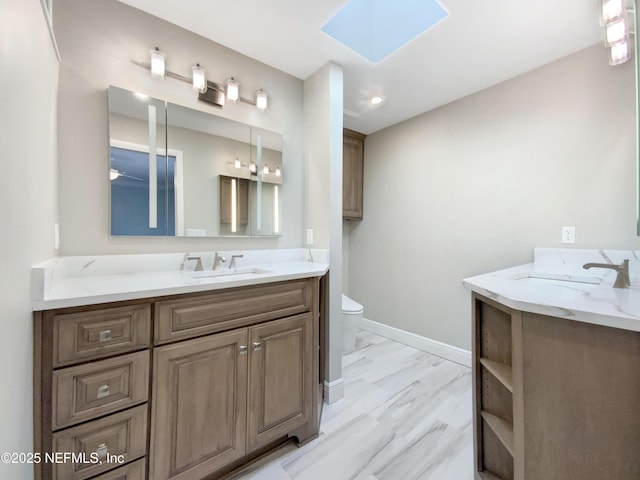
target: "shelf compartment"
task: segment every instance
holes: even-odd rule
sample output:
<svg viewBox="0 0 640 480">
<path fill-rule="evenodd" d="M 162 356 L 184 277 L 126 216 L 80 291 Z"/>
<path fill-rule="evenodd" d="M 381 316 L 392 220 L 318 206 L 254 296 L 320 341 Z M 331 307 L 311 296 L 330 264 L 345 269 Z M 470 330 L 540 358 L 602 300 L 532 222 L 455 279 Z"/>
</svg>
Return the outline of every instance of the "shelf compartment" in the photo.
<svg viewBox="0 0 640 480">
<path fill-rule="evenodd" d="M 479 353 L 481 357 L 510 366 L 512 362 L 511 315 L 495 307 L 484 302 L 479 301 L 477 305 L 477 315 L 479 315 L 480 352 Z"/>
<path fill-rule="evenodd" d="M 489 372 L 509 390 L 509 392 L 513 392 L 512 377 L 512 370 L 511 366 L 485 358 L 480 358 L 480 362 L 483 367 Z"/>
<path fill-rule="evenodd" d="M 495 434 L 509 453 L 513 456 L 514 449 L 513 446 L 513 426 L 508 422 L 486 411 L 482 411 L 481 414 L 482 418 Z"/>
<path fill-rule="evenodd" d="M 481 366 L 480 389 L 481 403 L 479 409 L 487 412 L 497 417 L 504 419 L 506 422 L 513 423 L 513 395 L 496 377 L 485 368 Z"/>
<path fill-rule="evenodd" d="M 505 424 L 508 422 L 500 423 L 501 419 L 485 412 L 482 412 L 482 473 L 485 479 L 491 479 L 495 477 L 502 480 L 514 480 L 514 460 L 512 455 L 505 445 L 505 442 L 498 435 L 508 437 L 509 428 Z M 501 433 L 497 435 L 496 430 Z"/>
</svg>

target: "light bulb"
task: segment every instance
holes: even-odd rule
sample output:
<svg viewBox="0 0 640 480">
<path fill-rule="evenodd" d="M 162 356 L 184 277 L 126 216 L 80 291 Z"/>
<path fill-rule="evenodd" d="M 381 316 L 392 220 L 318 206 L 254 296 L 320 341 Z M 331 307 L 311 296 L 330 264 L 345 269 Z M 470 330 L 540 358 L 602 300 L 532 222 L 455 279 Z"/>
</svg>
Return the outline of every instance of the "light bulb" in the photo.
<svg viewBox="0 0 640 480">
<path fill-rule="evenodd" d="M 631 58 L 629 45 L 628 40 L 614 45 L 610 48 L 610 52 L 609 64 L 612 66 L 620 65 L 626 62 Z"/>
<path fill-rule="evenodd" d="M 226 82 L 226 97 L 229 102 L 233 103 L 237 103 L 239 99 L 239 83 L 232 77 Z"/>
<path fill-rule="evenodd" d="M 266 92 L 261 89 L 256 93 L 256 108 L 261 111 L 266 111 L 268 107 L 268 96 L 267 92 Z"/>
<path fill-rule="evenodd" d="M 150 72 L 152 77 L 160 79 L 164 79 L 166 74 L 165 65 L 165 59 L 166 55 L 162 52 L 161 52 L 157 46 L 155 49 L 150 51 L 150 65 L 151 63 Z"/>
<path fill-rule="evenodd" d="M 206 70 L 197 64 L 192 67 L 192 87 L 194 91 L 201 93 L 205 93 L 207 89 Z"/>
<path fill-rule="evenodd" d="M 622 19 L 607 25 L 606 30 L 606 34 L 605 43 L 607 47 L 609 47 L 617 43 L 624 42 L 627 36 L 627 32 L 626 21 Z"/>
<path fill-rule="evenodd" d="M 602 24 L 607 25 L 623 18 L 624 17 L 625 9 L 624 0 L 602 0 L 601 7 L 601 16 Z"/>
</svg>

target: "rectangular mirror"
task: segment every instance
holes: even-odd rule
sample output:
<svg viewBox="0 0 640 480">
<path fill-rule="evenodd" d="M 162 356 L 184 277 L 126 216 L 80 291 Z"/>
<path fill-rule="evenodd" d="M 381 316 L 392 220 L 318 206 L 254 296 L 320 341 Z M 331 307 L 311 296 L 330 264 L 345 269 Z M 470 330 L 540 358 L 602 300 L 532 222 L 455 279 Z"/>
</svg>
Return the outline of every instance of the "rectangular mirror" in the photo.
<svg viewBox="0 0 640 480">
<path fill-rule="evenodd" d="M 281 236 L 282 188 L 282 137 L 278 134 L 196 110 L 155 99 L 115 87 L 109 87 L 109 100 L 111 215 L 111 235 L 219 236 Z"/>
</svg>

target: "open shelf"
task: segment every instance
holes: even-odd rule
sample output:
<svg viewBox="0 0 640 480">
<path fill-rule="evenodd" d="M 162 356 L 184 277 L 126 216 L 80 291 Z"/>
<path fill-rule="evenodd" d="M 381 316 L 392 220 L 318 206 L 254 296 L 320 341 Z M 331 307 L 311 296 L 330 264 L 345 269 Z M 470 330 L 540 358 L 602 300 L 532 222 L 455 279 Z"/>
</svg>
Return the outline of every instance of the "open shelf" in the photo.
<svg viewBox="0 0 640 480">
<path fill-rule="evenodd" d="M 513 392 L 512 379 L 512 368 L 509 366 L 502 363 L 487 359 L 488 358 L 480 358 L 480 364 L 484 367 L 499 381 L 511 392 Z"/>
<path fill-rule="evenodd" d="M 514 451 L 513 444 L 513 426 L 508 422 L 500 418 L 485 411 L 481 411 L 482 418 L 495 434 L 507 450 L 512 456 Z"/>
<path fill-rule="evenodd" d="M 483 472 L 478 472 L 478 476 L 483 480 L 503 480 L 499 477 L 498 477 L 487 471 L 481 471 Z"/>
</svg>

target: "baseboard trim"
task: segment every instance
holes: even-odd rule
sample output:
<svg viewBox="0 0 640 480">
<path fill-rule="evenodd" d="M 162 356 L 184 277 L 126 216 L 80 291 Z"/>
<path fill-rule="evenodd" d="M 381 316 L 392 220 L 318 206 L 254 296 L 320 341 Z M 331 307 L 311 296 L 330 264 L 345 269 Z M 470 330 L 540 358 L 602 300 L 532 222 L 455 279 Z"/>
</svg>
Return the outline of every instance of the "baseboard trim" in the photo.
<svg viewBox="0 0 640 480">
<path fill-rule="evenodd" d="M 344 396 L 344 382 L 343 377 L 339 379 L 331 382 L 324 381 L 324 401 L 329 404 L 331 404 L 343 398 Z"/>
<path fill-rule="evenodd" d="M 434 340 L 409 332 L 371 320 L 363 319 L 361 327 L 366 330 L 398 342 L 468 367 L 471 367 L 471 352 L 463 349 Z"/>
</svg>

